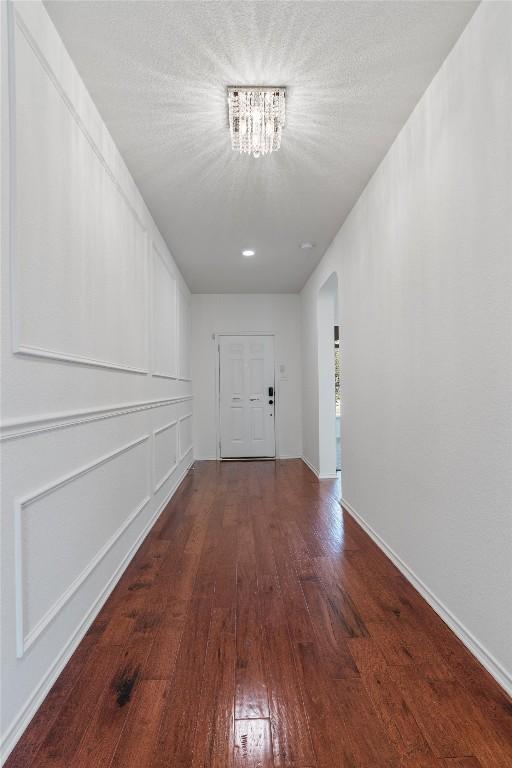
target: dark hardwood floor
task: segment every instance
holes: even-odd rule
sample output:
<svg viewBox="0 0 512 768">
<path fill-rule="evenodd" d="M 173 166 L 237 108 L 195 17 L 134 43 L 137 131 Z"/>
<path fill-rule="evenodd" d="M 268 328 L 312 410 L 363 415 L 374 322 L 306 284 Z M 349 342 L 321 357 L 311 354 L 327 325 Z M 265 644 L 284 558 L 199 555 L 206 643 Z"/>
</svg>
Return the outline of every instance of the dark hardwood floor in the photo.
<svg viewBox="0 0 512 768">
<path fill-rule="evenodd" d="M 111 766 L 118 768 L 337 768 L 505 768 L 512 765 L 512 707 L 510 701 L 438 617 L 337 502 L 336 481 L 319 482 L 301 461 L 227 463 L 199 462 L 187 476 L 39 710 L 7 764 L 8 768 L 97 768 Z"/>
</svg>

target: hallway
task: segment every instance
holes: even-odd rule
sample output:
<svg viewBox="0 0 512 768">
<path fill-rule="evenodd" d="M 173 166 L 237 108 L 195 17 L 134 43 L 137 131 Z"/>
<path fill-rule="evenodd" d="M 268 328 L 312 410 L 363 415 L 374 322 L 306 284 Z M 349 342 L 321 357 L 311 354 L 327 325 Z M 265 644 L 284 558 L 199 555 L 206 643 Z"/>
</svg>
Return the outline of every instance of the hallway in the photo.
<svg viewBox="0 0 512 768">
<path fill-rule="evenodd" d="M 7 762 L 7 768 L 101 768 L 176 768 L 279 767 L 296 768 L 391 768 L 502 768 L 512 764 L 510 704 L 497 685 L 348 514 L 337 503 L 337 481 L 318 481 L 300 459 L 287 461 L 235 463 L 197 462 L 162 514 Z"/>
</svg>

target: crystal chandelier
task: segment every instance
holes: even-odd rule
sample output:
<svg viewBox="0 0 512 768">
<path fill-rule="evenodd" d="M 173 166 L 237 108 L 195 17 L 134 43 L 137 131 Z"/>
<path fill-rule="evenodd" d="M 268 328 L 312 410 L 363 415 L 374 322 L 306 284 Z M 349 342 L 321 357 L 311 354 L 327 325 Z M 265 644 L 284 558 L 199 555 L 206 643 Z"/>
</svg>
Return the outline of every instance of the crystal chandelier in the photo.
<svg viewBox="0 0 512 768">
<path fill-rule="evenodd" d="M 236 152 L 252 154 L 256 158 L 280 149 L 281 141 L 281 135 L 285 122 L 285 88 L 280 87 L 230 86 L 228 90 L 228 108 L 232 147 Z"/>
</svg>

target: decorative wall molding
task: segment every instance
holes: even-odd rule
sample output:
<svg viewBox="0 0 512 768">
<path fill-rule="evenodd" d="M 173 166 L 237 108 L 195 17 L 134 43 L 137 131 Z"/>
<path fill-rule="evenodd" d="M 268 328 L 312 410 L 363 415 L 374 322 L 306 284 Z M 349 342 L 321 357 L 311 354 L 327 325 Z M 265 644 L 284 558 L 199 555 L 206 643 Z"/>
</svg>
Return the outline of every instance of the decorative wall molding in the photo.
<svg viewBox="0 0 512 768">
<path fill-rule="evenodd" d="M 498 661 L 431 590 L 384 540 L 375 530 L 343 497 L 340 502 L 342 506 L 393 563 L 467 648 L 485 668 L 508 694 L 512 696 L 512 677 Z"/>
<path fill-rule="evenodd" d="M 137 222 L 144 231 L 146 231 L 144 223 L 129 197 L 123 188 L 102 152 L 88 130 L 82 118 L 71 101 L 37 42 L 15 8 L 14 10 L 16 25 L 22 33 L 64 102 L 76 123 L 84 135 L 105 171 L 129 208 Z"/>
<path fill-rule="evenodd" d="M 178 418 L 153 431 L 153 492 L 155 495 L 167 481 L 175 470 L 180 460 L 178 456 Z M 156 475 L 156 462 L 157 458 L 156 453 L 156 436 L 173 427 L 176 427 L 175 446 L 175 452 L 176 458 L 175 462 L 164 475 L 164 476 L 157 480 Z"/>
<path fill-rule="evenodd" d="M 6 730 L 3 741 L 0 760 L 4 760 L 12 750 L 62 671 L 116 585 L 131 560 L 192 466 L 192 461 L 184 467 L 171 488 L 133 544 L 123 558 L 100 594 L 93 602 L 79 625 L 73 632 L 42 679 L 32 693 L 28 700 Z"/>
<path fill-rule="evenodd" d="M 190 446 L 184 450 L 182 448 L 181 425 L 185 420 L 192 418 L 192 412 L 182 416 L 178 418 L 178 443 L 179 461 L 182 461 L 185 456 L 192 450 L 193 446 L 192 433 L 192 428 L 191 431 L 191 437 L 190 435 L 191 442 Z"/>
<path fill-rule="evenodd" d="M 13 344 L 13 353 L 17 355 L 21 355 L 51 360 L 73 364 L 102 368 L 131 373 L 134 373 L 147 375 L 149 372 L 147 368 L 134 367 L 97 359 L 59 352 L 25 344 L 20 344 L 15 341 Z"/>
<path fill-rule="evenodd" d="M 176 336 L 175 375 L 171 375 L 170 356 L 162 358 L 163 371 L 151 372 L 153 361 L 151 346 L 151 245 L 153 233 L 165 257 L 167 250 L 113 143 L 93 111 L 79 80 L 67 78 L 71 66 L 43 11 L 25 12 L 21 5 L 9 2 L 2 11 L 2 22 L 7 17 L 8 168 L 9 194 L 5 200 L 8 217 L 8 242 L 5 255 L 9 265 L 10 293 L 10 338 L 13 370 L 29 366 L 50 372 L 52 382 L 87 375 L 86 367 L 145 376 L 129 379 L 142 385 L 130 396 L 141 399 L 111 405 L 70 410 L 8 419 L 0 427 L 0 442 L 44 434 L 59 430 L 148 410 L 176 406 L 132 421 L 142 423 L 136 434 L 149 433 L 33 493 L 24 481 L 8 492 L 17 500 L 6 512 L 15 532 L 7 545 L 15 551 L 9 575 L 9 613 L 12 630 L 9 665 L 15 673 L 9 683 L 15 693 L 5 714 L 6 728 L 2 735 L 0 763 L 9 754 L 146 536 L 193 463 L 191 445 L 167 473 L 158 496 L 154 497 L 154 423 L 161 423 L 192 407 L 179 405 L 193 399 L 190 394 L 162 398 L 162 392 L 190 392 L 190 386 L 159 383 L 157 379 L 190 383 L 189 369 L 178 371 L 179 349 L 188 352 L 189 341 Z M 28 279 L 20 282 L 22 263 L 28 263 L 33 253 L 16 242 L 17 217 L 24 218 L 27 206 L 16 211 L 16 185 L 22 183 L 21 171 L 16 175 L 16 145 L 19 154 L 24 141 L 21 129 L 32 129 L 23 112 L 18 112 L 18 135 L 16 121 L 16 101 L 30 97 L 22 66 L 16 80 L 15 42 L 22 57 L 17 62 L 29 66 L 29 77 L 48 88 L 49 103 L 67 133 L 79 146 L 94 171 L 94 184 L 104 184 L 118 221 L 130 226 L 130 261 L 137 269 L 142 295 L 134 287 L 128 294 L 137 300 L 138 335 L 124 353 L 111 336 L 102 344 L 82 345 L 77 335 L 53 333 L 51 323 L 39 329 L 32 314 L 25 325 L 23 312 L 34 292 Z M 110 478 L 118 478 L 127 466 L 137 468 L 130 487 L 99 534 L 81 550 L 81 562 L 62 560 L 67 577 L 50 582 L 47 595 L 38 589 L 37 575 L 44 572 L 47 554 L 36 532 L 50 519 L 67 524 L 68 501 L 80 503 L 82 487 L 86 498 L 102 500 Z M 134 453 L 83 481 L 78 479 L 133 448 Z M 190 299 L 176 266 L 176 297 L 179 289 L 189 305 Z M 105 432 L 98 426 L 79 433 L 92 441 Z M 75 439 L 75 432 L 60 436 L 59 443 Z M 170 272 L 173 268 L 171 256 L 162 259 Z M 25 446 L 29 454 L 39 448 L 37 442 Z M 54 474 L 49 462 L 49 473 L 37 482 L 45 482 Z M 77 485 L 58 493 L 58 489 L 76 480 Z M 98 520 L 99 505 L 94 504 L 92 520 Z M 27 398 L 25 413 L 29 413 L 31 398 Z M 165 469 L 162 451 L 159 473 Z M 173 333 L 180 333 L 177 316 Z M 58 315 L 67 316 L 74 313 L 72 308 Z M 88 217 L 82 221 L 84 227 L 91 227 Z M 107 235 L 101 235 L 101 244 L 108 243 Z M 52 405 L 59 407 L 56 391 Z M 115 381 L 129 381 L 118 374 Z M 60 506 L 54 515 L 54 500 Z M 102 493 L 94 489 L 101 482 Z M 151 390 L 151 374 L 156 381 Z"/>
<path fill-rule="evenodd" d="M 184 345 L 184 339 L 190 339 L 190 334 L 189 330 L 191 321 L 190 315 L 191 309 L 191 302 L 189 297 L 184 292 L 178 285 L 177 296 L 177 322 L 178 344 L 177 350 L 178 368 L 178 381 L 192 381 L 189 376 L 190 370 L 190 359 L 189 350 Z"/>
<path fill-rule="evenodd" d="M 180 381 L 183 379 L 179 379 L 176 375 L 172 375 L 165 373 L 152 370 L 151 374 L 152 376 L 158 378 L 162 378 L 170 380 L 176 380 Z"/>
<path fill-rule="evenodd" d="M 17 172 L 16 149 L 16 126 L 15 122 L 16 108 L 15 52 L 14 33 L 10 31 L 10 51 L 13 57 L 10 63 L 9 92 L 11 123 L 10 138 L 10 225 L 11 229 L 10 244 L 11 322 L 11 341 L 13 354 L 67 363 L 121 371 L 128 373 L 149 374 L 149 333 L 146 334 L 144 355 L 146 366 L 136 366 L 74 354 L 25 343 L 20 340 L 17 318 L 19 310 L 18 306 L 17 275 L 17 253 L 15 237 L 16 227 L 16 178 Z M 141 230 L 144 238 L 144 254 L 147 276 L 148 250 L 148 234 L 141 217 L 123 188 L 63 87 L 47 59 L 16 9 L 14 8 L 15 27 L 20 31 L 79 129 L 105 172 Z M 147 301 L 148 292 L 146 284 L 145 296 Z M 146 305 L 146 324 L 148 308 Z"/>
<path fill-rule="evenodd" d="M 72 582 L 31 630 L 25 636 L 24 629 L 22 518 L 24 510 L 30 505 L 124 454 L 149 440 L 150 435 L 146 435 L 130 443 L 85 466 L 61 479 L 16 502 L 15 507 L 15 549 L 16 637 L 17 657 L 21 658 L 73 595 L 128 527 L 147 505 L 151 498 L 149 493 L 101 548 L 77 577 Z"/>
<path fill-rule="evenodd" d="M 30 436 L 37 433 L 61 429 L 95 421 L 129 414 L 140 411 L 162 407 L 192 400 L 193 395 L 185 395 L 154 400 L 142 401 L 132 403 L 66 412 L 37 417 L 9 421 L 0 426 L 0 441 Z"/>
<path fill-rule="evenodd" d="M 166 259 L 162 254 L 153 241 L 152 244 L 151 279 L 150 277 L 151 293 L 151 338 L 152 342 L 151 351 L 151 356 L 152 376 L 163 378 L 174 380 L 178 380 L 179 331 L 178 330 L 178 293 L 179 291 L 177 277 Z M 159 370 L 155 363 L 157 356 L 155 352 L 155 347 L 156 335 L 154 332 L 154 326 L 157 321 L 154 315 L 155 309 L 155 258 L 161 263 L 171 279 L 174 304 L 174 323 L 172 329 L 174 364 L 172 371 L 165 371 Z"/>
<path fill-rule="evenodd" d="M 7 202 L 8 210 L 8 253 L 9 275 L 9 292 L 11 299 L 9 303 L 10 338 L 12 346 L 16 337 L 16 314 L 12 299 L 15 294 L 15 281 L 14 276 L 15 272 L 16 234 L 16 208 L 15 204 L 17 192 L 16 177 L 16 80 L 14 33 L 15 25 L 13 2 L 9 2 L 3 5 L 6 9 L 7 33 L 7 70 L 8 130 L 8 198 Z M 4 258 L 2 253 L 2 263 Z"/>
</svg>

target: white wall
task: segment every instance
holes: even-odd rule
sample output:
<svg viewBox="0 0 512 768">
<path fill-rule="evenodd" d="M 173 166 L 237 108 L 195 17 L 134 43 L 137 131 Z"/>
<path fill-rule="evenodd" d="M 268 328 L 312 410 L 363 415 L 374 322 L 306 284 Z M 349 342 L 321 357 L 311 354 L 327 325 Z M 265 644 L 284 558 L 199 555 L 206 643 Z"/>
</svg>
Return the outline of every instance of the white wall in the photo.
<svg viewBox="0 0 512 768">
<path fill-rule="evenodd" d="M 6 4 L 2 4 L 2 445 L 2 735 L 8 753 L 192 460 L 191 391 L 189 364 L 189 293 L 128 172 L 42 5 L 22 2 L 13 7 L 9 35 L 6 26 Z M 12 226 L 9 238 L 9 197 L 12 192 Z M 10 61 L 7 68 L 7 37 Z"/>
<path fill-rule="evenodd" d="M 216 459 L 216 423 L 215 376 L 217 353 L 212 334 L 221 332 L 228 333 L 275 333 L 275 352 L 277 367 L 277 420 L 278 454 L 280 458 L 300 457 L 302 424 L 300 324 L 300 297 L 295 294 L 193 294 L 192 299 L 192 374 L 194 385 L 194 442 L 196 459 Z M 279 365 L 285 365 L 285 374 L 279 372 Z"/>
<path fill-rule="evenodd" d="M 342 392 L 343 494 L 348 505 L 396 556 L 435 606 L 504 686 L 512 690 L 512 427 L 510 397 L 512 390 L 512 45 L 512 5 L 487 2 L 479 8 L 385 158 L 302 293 L 304 453 L 313 466 L 318 464 L 318 407 L 316 312 L 318 290 L 334 270 L 339 277 L 342 333 Z"/>
</svg>

